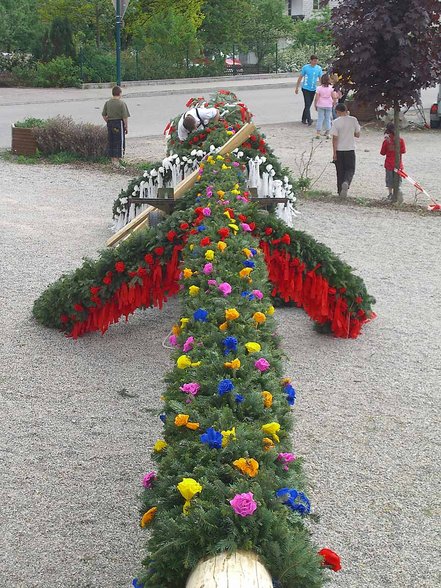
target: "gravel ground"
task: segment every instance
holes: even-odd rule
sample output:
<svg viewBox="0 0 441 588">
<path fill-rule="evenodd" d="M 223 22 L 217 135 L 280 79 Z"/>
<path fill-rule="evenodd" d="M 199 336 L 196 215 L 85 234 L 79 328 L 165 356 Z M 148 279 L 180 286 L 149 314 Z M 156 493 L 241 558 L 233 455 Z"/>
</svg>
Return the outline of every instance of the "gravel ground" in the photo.
<svg viewBox="0 0 441 588">
<path fill-rule="evenodd" d="M 141 474 L 150 468 L 149 453 L 162 428 L 156 414 L 160 406 L 161 376 L 171 367 L 169 352 L 160 345 L 180 310 L 175 300 L 169 303 L 164 314 L 154 309 L 136 313 L 129 322 L 112 327 L 105 336 L 89 335 L 76 343 L 36 324 L 31 317 L 32 300 L 64 271 L 76 268 L 84 256 L 94 256 L 109 235 L 110 209 L 116 192 L 128 182 L 126 177 L 90 168 L 15 165 L 0 160 L 0 240 L 3 253 L 1 301 L 2 349 L 2 459 L 0 467 L 3 526 L 0 541 L 0 587 L 9 588 L 128 588 L 141 559 L 144 537 L 138 528 L 137 497 Z M 333 548 L 342 555 L 343 571 L 332 575 L 331 588 L 434 588 L 440 585 L 437 533 L 439 529 L 439 427 L 440 326 L 439 218 L 385 210 L 302 202 L 297 226 L 313 234 L 358 269 L 377 301 L 378 317 L 355 342 L 317 335 L 303 311 L 281 308 L 276 314 L 287 357 L 286 373 L 292 376 L 299 389 L 294 440 L 296 452 L 305 456 L 314 509 L 322 519 L 312 527 L 317 545 Z M 368 157 L 376 160 L 379 190 L 382 185 L 381 159 L 376 155 L 381 133 L 366 134 L 366 152 L 360 153 L 357 183 L 365 197 L 378 197 L 373 181 L 363 185 Z M 295 145 L 306 129 L 291 126 L 267 129 L 269 139 L 276 145 Z M 156 139 L 129 143 L 133 156 L 162 155 L 164 143 Z M 415 176 L 429 185 L 433 173 L 428 161 Z M 286 164 L 293 161 L 295 150 L 287 147 L 277 150 Z M 406 136 L 416 155 L 420 135 Z M 435 134 L 426 133 L 427 141 L 435 142 Z"/>
</svg>

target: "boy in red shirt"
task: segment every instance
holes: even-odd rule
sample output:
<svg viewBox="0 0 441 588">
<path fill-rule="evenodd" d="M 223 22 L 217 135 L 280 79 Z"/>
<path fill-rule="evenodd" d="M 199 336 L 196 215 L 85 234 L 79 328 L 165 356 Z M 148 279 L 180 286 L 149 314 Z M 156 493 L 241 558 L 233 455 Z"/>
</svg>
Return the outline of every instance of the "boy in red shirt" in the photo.
<svg viewBox="0 0 441 588">
<path fill-rule="evenodd" d="M 385 137 L 381 149 L 380 154 L 386 156 L 384 165 L 386 172 L 386 186 L 388 189 L 388 195 L 387 200 L 391 201 L 393 193 L 395 161 L 395 127 L 393 123 L 388 123 L 385 132 Z M 403 167 L 401 155 L 407 152 L 404 140 L 400 137 L 400 169 L 403 169 Z M 402 179 L 399 175 L 399 183 L 401 186 Z"/>
</svg>

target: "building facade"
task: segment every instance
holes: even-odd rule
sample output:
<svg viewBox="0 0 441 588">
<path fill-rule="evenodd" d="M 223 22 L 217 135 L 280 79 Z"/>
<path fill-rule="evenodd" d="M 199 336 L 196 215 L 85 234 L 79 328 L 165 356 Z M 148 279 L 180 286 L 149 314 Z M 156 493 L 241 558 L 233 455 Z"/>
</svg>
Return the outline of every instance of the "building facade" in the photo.
<svg viewBox="0 0 441 588">
<path fill-rule="evenodd" d="M 307 18 L 311 18 L 315 10 L 319 10 L 325 6 L 333 7 L 337 5 L 339 0 L 286 0 L 286 11 L 289 16 L 291 16 L 294 20 Z"/>
</svg>

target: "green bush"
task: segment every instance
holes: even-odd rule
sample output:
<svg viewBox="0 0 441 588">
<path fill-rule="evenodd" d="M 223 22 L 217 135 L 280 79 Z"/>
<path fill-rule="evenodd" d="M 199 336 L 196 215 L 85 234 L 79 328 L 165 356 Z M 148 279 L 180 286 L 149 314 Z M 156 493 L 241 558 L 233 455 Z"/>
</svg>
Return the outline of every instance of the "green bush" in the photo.
<svg viewBox="0 0 441 588">
<path fill-rule="evenodd" d="M 81 84 L 80 75 L 80 68 L 71 57 L 65 57 L 59 56 L 46 63 L 38 62 L 31 84 L 38 87 L 77 87 Z"/>
<path fill-rule="evenodd" d="M 277 68 L 279 72 L 284 72 L 299 71 L 304 64 L 309 63 L 311 54 L 316 54 L 319 59 L 319 63 L 325 72 L 331 66 L 335 56 L 335 48 L 331 45 L 327 45 L 306 46 L 293 45 L 278 52 L 277 61 Z M 265 57 L 265 64 L 270 67 L 272 71 L 275 71 L 276 60 L 275 53 Z"/>
<path fill-rule="evenodd" d="M 100 50 L 93 46 L 86 46 L 81 49 L 78 56 L 78 62 L 80 66 L 82 75 L 82 81 L 86 83 L 92 83 L 109 82 L 115 79 L 116 70 L 115 59 L 115 55 L 114 51 Z"/>
<path fill-rule="evenodd" d="M 29 117 L 30 118 L 27 118 L 22 121 L 18 121 L 15 123 L 15 127 L 18 128 L 30 128 L 43 127 L 46 125 L 47 121 L 43 119 L 41 119 Z"/>
</svg>

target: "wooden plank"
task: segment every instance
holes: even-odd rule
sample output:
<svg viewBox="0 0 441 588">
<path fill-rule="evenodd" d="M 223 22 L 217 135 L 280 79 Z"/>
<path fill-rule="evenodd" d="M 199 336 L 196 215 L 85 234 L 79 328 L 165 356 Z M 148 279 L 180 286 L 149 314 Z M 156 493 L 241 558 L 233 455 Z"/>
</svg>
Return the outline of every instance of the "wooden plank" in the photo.
<svg viewBox="0 0 441 588">
<path fill-rule="evenodd" d="M 213 154 L 214 158 L 217 155 L 224 155 L 233 151 L 248 139 L 252 133 L 256 130 L 254 124 L 250 123 L 246 123 L 238 132 L 231 136 L 231 138 L 222 146 L 218 152 Z M 190 189 L 192 188 L 196 181 L 198 174 L 198 170 L 195 170 L 175 187 L 174 196 L 175 200 L 179 198 Z"/>
<path fill-rule="evenodd" d="M 131 233 L 135 227 L 142 223 L 155 208 L 153 206 L 149 206 L 149 207 L 136 216 L 135 218 L 109 238 L 106 244 L 109 248 L 114 246 L 125 237 Z"/>
<path fill-rule="evenodd" d="M 239 551 L 231 554 L 224 553 L 214 556 L 200 562 L 190 575 L 186 584 L 186 588 L 272 588 L 273 584 L 271 576 L 262 564 L 254 552 Z"/>
</svg>

